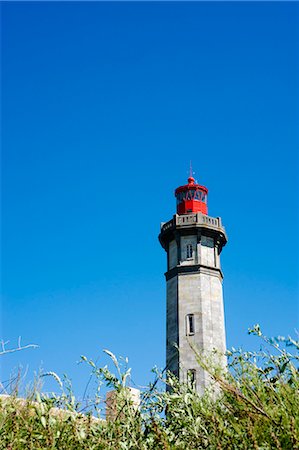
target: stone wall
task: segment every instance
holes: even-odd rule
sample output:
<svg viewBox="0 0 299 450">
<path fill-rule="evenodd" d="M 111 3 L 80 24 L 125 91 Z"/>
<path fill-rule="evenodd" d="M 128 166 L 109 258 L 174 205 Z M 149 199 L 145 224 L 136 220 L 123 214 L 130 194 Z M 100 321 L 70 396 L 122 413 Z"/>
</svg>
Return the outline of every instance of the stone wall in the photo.
<svg viewBox="0 0 299 450">
<path fill-rule="evenodd" d="M 227 361 L 224 355 L 226 348 L 222 285 L 222 273 L 220 267 L 220 254 L 222 246 L 226 244 L 226 239 L 220 218 L 203 217 L 202 215 L 194 214 L 186 216 L 176 216 L 172 221 L 162 226 L 161 241 L 168 253 L 167 292 L 167 329 L 166 358 L 167 367 L 185 383 L 191 370 L 196 379 L 196 389 L 200 394 L 210 383 L 209 375 L 200 368 L 192 347 L 196 348 L 202 354 L 208 356 L 216 349 L 222 356 L 218 357 L 214 356 L 214 361 L 224 367 Z M 167 236 L 173 234 L 167 245 L 163 244 L 164 231 L 167 244 Z M 189 327 L 191 319 L 193 328 L 191 334 Z M 203 223 L 204 227 L 198 228 L 199 223 Z M 192 246 L 192 255 L 190 258 L 190 246 Z M 176 246 L 179 237 L 179 250 Z M 172 226 L 174 231 L 170 231 Z M 175 346 L 179 348 L 178 352 Z"/>
<path fill-rule="evenodd" d="M 178 303 L 177 290 L 178 288 L 177 277 L 174 277 L 167 282 L 167 300 L 166 323 L 166 365 L 167 369 L 173 372 L 177 376 L 179 376 L 178 369 L 178 352 L 175 345 L 179 345 L 178 315 Z"/>
</svg>

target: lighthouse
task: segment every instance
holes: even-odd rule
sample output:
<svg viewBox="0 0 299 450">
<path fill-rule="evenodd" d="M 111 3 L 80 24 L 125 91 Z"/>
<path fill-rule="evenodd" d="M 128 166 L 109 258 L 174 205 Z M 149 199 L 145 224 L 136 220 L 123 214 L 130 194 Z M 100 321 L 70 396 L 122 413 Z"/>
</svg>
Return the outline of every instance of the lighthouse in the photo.
<svg viewBox="0 0 299 450">
<path fill-rule="evenodd" d="M 166 319 L 166 368 L 179 378 L 181 382 L 191 383 L 198 393 L 202 394 L 210 382 L 210 377 L 198 364 L 193 347 L 206 357 L 212 354 L 217 355 L 217 361 L 221 366 L 225 366 L 225 355 L 226 347 L 222 284 L 223 278 L 220 262 L 220 254 L 227 241 L 227 236 L 220 217 L 212 217 L 208 215 L 208 189 L 204 186 L 197 184 L 191 173 L 186 184 L 175 189 L 176 205 L 176 214 L 167 222 L 161 224 L 159 240 L 167 254 L 166 289 L 167 304 Z"/>
</svg>

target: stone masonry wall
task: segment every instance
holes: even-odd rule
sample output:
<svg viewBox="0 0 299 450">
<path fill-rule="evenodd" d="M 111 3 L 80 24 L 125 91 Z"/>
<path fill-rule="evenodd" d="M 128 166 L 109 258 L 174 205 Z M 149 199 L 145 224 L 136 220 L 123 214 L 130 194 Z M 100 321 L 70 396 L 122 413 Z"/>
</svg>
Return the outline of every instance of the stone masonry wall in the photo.
<svg viewBox="0 0 299 450">
<path fill-rule="evenodd" d="M 177 277 L 173 277 L 173 278 L 167 281 L 167 300 L 166 323 L 166 363 L 167 369 L 173 372 L 177 376 L 179 376 L 178 369 L 178 352 L 174 345 L 174 344 L 179 345 L 179 341 L 178 318 L 178 307 L 177 288 L 178 286 L 177 281 Z"/>
<path fill-rule="evenodd" d="M 175 222 L 170 221 L 162 225 L 160 238 L 163 246 L 168 252 L 168 266 L 166 275 L 167 285 L 167 295 L 166 362 L 168 370 L 172 371 L 183 383 L 187 381 L 189 371 L 196 378 L 196 390 L 201 394 L 211 381 L 209 375 L 199 365 L 192 347 L 197 348 L 198 352 L 211 358 L 215 349 L 223 356 L 213 356 L 213 360 L 224 367 L 227 359 L 224 355 L 226 348 L 222 285 L 222 273 L 220 267 L 220 253 L 227 240 L 220 218 L 214 218 L 196 214 L 191 214 L 187 216 L 176 216 Z M 180 250 L 177 249 L 177 239 L 180 235 Z M 175 226 L 175 234 L 170 230 Z"/>
<path fill-rule="evenodd" d="M 171 269 L 177 265 L 177 257 L 178 259 L 177 250 L 177 245 L 175 240 L 172 240 L 169 244 L 169 268 L 167 269 Z"/>
<path fill-rule="evenodd" d="M 204 354 L 209 354 L 214 348 L 223 353 L 225 352 L 225 337 L 223 308 L 222 287 L 219 277 L 201 273 L 199 274 L 180 274 L 178 277 L 178 295 L 179 299 L 178 308 L 179 338 L 179 361 L 181 369 L 180 378 L 183 381 L 187 381 L 187 371 L 196 369 L 196 384 L 200 394 L 204 387 L 209 384 L 208 376 L 198 365 L 195 354 L 190 345 L 195 346 L 198 350 Z M 194 314 L 194 320 L 195 332 L 192 336 L 187 336 L 187 314 Z M 222 357 L 222 365 L 224 361 Z"/>
</svg>

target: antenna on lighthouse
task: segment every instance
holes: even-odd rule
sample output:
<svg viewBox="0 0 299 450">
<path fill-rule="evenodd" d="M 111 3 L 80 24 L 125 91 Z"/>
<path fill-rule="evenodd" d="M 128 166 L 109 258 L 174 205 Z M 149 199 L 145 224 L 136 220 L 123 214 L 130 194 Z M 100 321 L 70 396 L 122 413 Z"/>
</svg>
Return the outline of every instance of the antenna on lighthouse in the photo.
<svg viewBox="0 0 299 450">
<path fill-rule="evenodd" d="M 192 164 L 192 160 L 190 160 L 189 173 L 189 178 L 192 177 L 190 178 L 195 178 L 192 176 L 196 173 L 193 171 Z"/>
<path fill-rule="evenodd" d="M 195 180 L 193 176 L 194 173 L 192 169 L 192 162 L 190 159 L 190 165 L 189 172 L 188 183 L 191 184 L 189 183 L 194 183 Z"/>
</svg>

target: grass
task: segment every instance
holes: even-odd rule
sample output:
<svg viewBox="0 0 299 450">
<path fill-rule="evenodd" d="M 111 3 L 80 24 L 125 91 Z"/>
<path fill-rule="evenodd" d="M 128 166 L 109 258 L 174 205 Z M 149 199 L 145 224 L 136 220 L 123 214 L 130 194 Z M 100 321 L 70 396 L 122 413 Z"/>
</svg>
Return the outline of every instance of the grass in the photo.
<svg viewBox="0 0 299 450">
<path fill-rule="evenodd" d="M 61 389 L 61 395 L 45 396 L 36 389 L 25 399 L 21 400 L 15 395 L 0 398 L 0 450 L 53 449 L 65 450 L 94 449 L 155 449 L 218 449 L 257 449 L 261 450 L 276 449 L 299 449 L 299 405 L 298 342 L 290 338 L 267 339 L 256 325 L 250 332 L 260 337 L 262 344 L 260 352 L 247 352 L 234 349 L 228 352 L 229 370 L 223 371 L 212 365 L 207 358 L 197 353 L 198 364 L 210 373 L 212 387 L 200 398 L 190 386 L 181 384 L 170 374 L 157 373 L 156 381 L 143 391 L 140 409 L 136 409 L 130 400 L 129 392 L 126 386 L 130 378 L 130 370 L 122 370 L 120 364 L 112 353 L 108 352 L 116 368 L 115 374 L 84 357 L 81 359 L 90 366 L 93 375 L 100 385 L 103 381 L 117 392 L 117 409 L 115 419 L 110 421 L 98 420 L 100 397 L 95 394 L 93 411 L 84 415 L 78 412 L 81 406 L 76 400 L 69 385 L 52 372 L 47 375 L 55 378 Z M 161 383 L 170 385 L 171 389 L 166 392 Z"/>
</svg>

